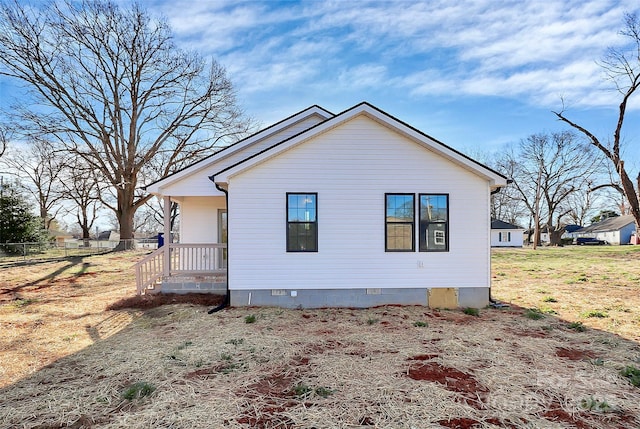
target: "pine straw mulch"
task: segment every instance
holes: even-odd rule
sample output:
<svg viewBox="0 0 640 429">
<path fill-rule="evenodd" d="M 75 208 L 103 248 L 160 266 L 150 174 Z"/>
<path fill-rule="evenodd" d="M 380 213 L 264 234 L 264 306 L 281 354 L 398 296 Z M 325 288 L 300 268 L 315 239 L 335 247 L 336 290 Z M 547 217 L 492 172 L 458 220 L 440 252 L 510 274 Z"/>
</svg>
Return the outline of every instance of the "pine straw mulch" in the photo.
<svg viewBox="0 0 640 429">
<path fill-rule="evenodd" d="M 546 428 L 632 428 L 640 426 L 640 390 L 618 374 L 625 365 L 638 365 L 640 345 L 603 331 L 576 332 L 560 319 L 549 317 L 537 321 L 524 318 L 522 309 L 482 310 L 479 318 L 457 311 L 435 311 L 420 307 L 383 307 L 365 310 L 338 309 L 286 310 L 271 308 L 231 308 L 209 315 L 207 306 L 176 304 L 147 309 L 123 329 L 0 390 L 0 428 L 125 428 L 137 427 L 194 428 L 215 427 L 238 428 Z M 139 397 L 125 398 L 132 386 L 147 387 Z M 250 315 L 255 316 L 255 323 L 246 323 Z"/>
</svg>

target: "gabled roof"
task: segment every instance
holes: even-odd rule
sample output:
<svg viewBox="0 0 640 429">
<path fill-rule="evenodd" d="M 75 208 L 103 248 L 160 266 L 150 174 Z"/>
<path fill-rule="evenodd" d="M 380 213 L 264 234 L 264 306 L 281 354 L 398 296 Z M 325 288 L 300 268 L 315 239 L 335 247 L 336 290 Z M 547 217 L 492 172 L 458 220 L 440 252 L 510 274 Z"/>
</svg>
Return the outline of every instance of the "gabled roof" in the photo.
<svg viewBox="0 0 640 429">
<path fill-rule="evenodd" d="M 579 233 L 602 232 L 617 231 L 627 226 L 631 223 L 635 222 L 633 215 L 622 215 L 624 216 L 611 217 L 599 222 L 583 228 L 578 231 Z"/>
<path fill-rule="evenodd" d="M 508 179 L 501 174 L 463 154 L 370 104 L 363 102 L 338 114 L 300 133 L 273 145 L 230 166 L 210 176 L 211 180 L 220 185 L 228 183 L 229 178 L 320 134 L 338 126 L 359 115 L 364 115 L 418 143 L 426 149 L 434 152 L 490 181 L 491 187 L 498 188 L 506 185 Z"/>
<path fill-rule="evenodd" d="M 162 178 L 142 188 L 149 192 L 154 193 L 159 193 L 161 187 L 167 186 L 185 177 L 214 165 L 221 160 L 273 135 L 300 121 L 315 115 L 325 119 L 335 116 L 334 114 L 323 108 L 317 105 L 313 105 L 257 132 L 228 146 L 221 149 L 209 156 L 173 173 Z"/>
<path fill-rule="evenodd" d="M 492 219 L 491 222 L 491 229 L 511 229 L 524 230 L 524 228 L 522 228 L 516 225 L 509 223 L 496 219 Z"/>
</svg>

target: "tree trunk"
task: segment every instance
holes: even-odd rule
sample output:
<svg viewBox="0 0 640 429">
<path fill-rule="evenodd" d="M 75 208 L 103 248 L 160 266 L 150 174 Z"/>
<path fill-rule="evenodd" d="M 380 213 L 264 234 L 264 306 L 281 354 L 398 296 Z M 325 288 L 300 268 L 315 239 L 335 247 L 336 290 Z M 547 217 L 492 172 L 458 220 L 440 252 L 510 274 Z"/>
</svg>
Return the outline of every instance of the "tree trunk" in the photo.
<svg viewBox="0 0 640 429">
<path fill-rule="evenodd" d="M 549 232 L 550 245 L 555 246 L 560 246 L 562 245 L 562 241 L 561 237 L 564 232 L 563 228 L 556 229 L 552 229 L 550 226 L 548 230 Z"/>
<path fill-rule="evenodd" d="M 129 250 L 135 248 L 133 240 L 133 231 L 135 208 L 130 205 L 125 204 L 120 209 L 118 213 L 118 219 L 120 231 L 120 241 L 118 245 L 114 250 L 117 251 Z"/>
<path fill-rule="evenodd" d="M 640 231 L 640 202 L 636 190 L 632 181 L 625 170 L 623 161 L 620 161 L 619 175 L 621 180 L 621 184 L 625 194 L 627 200 L 630 206 L 630 214 L 632 214 L 634 218 L 636 226 L 636 231 Z M 638 177 L 638 191 L 640 191 L 640 174 Z"/>
</svg>

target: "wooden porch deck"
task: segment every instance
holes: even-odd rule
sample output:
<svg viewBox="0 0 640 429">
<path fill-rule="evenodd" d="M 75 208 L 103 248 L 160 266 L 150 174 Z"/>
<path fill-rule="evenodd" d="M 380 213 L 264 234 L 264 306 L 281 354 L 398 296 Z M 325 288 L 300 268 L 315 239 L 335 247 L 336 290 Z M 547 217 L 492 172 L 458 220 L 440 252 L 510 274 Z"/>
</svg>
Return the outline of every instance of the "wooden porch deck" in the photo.
<svg viewBox="0 0 640 429">
<path fill-rule="evenodd" d="M 136 271 L 136 286 L 137 294 L 140 295 L 154 291 L 165 279 L 184 277 L 214 277 L 221 280 L 221 277 L 226 284 L 227 266 L 226 244 L 221 243 L 191 244 L 168 243 L 145 257 L 134 266 Z"/>
</svg>

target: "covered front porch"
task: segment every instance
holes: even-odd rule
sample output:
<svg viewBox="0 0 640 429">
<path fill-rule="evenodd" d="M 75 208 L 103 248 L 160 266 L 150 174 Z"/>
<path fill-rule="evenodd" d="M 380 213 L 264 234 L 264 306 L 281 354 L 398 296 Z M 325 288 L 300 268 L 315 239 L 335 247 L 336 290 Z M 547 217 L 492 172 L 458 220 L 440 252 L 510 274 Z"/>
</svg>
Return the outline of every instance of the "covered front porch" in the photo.
<svg viewBox="0 0 640 429">
<path fill-rule="evenodd" d="M 164 196 L 164 219 L 170 219 L 171 204 L 174 200 L 182 206 L 189 206 L 190 210 L 180 221 L 180 231 L 181 243 L 173 243 L 169 222 L 165 222 L 164 230 L 165 244 L 144 258 L 135 265 L 136 277 L 136 289 L 138 295 L 161 292 L 168 293 L 226 293 L 227 285 L 227 219 L 226 202 L 223 197 L 173 198 Z M 193 210 L 194 206 L 199 210 Z"/>
</svg>

